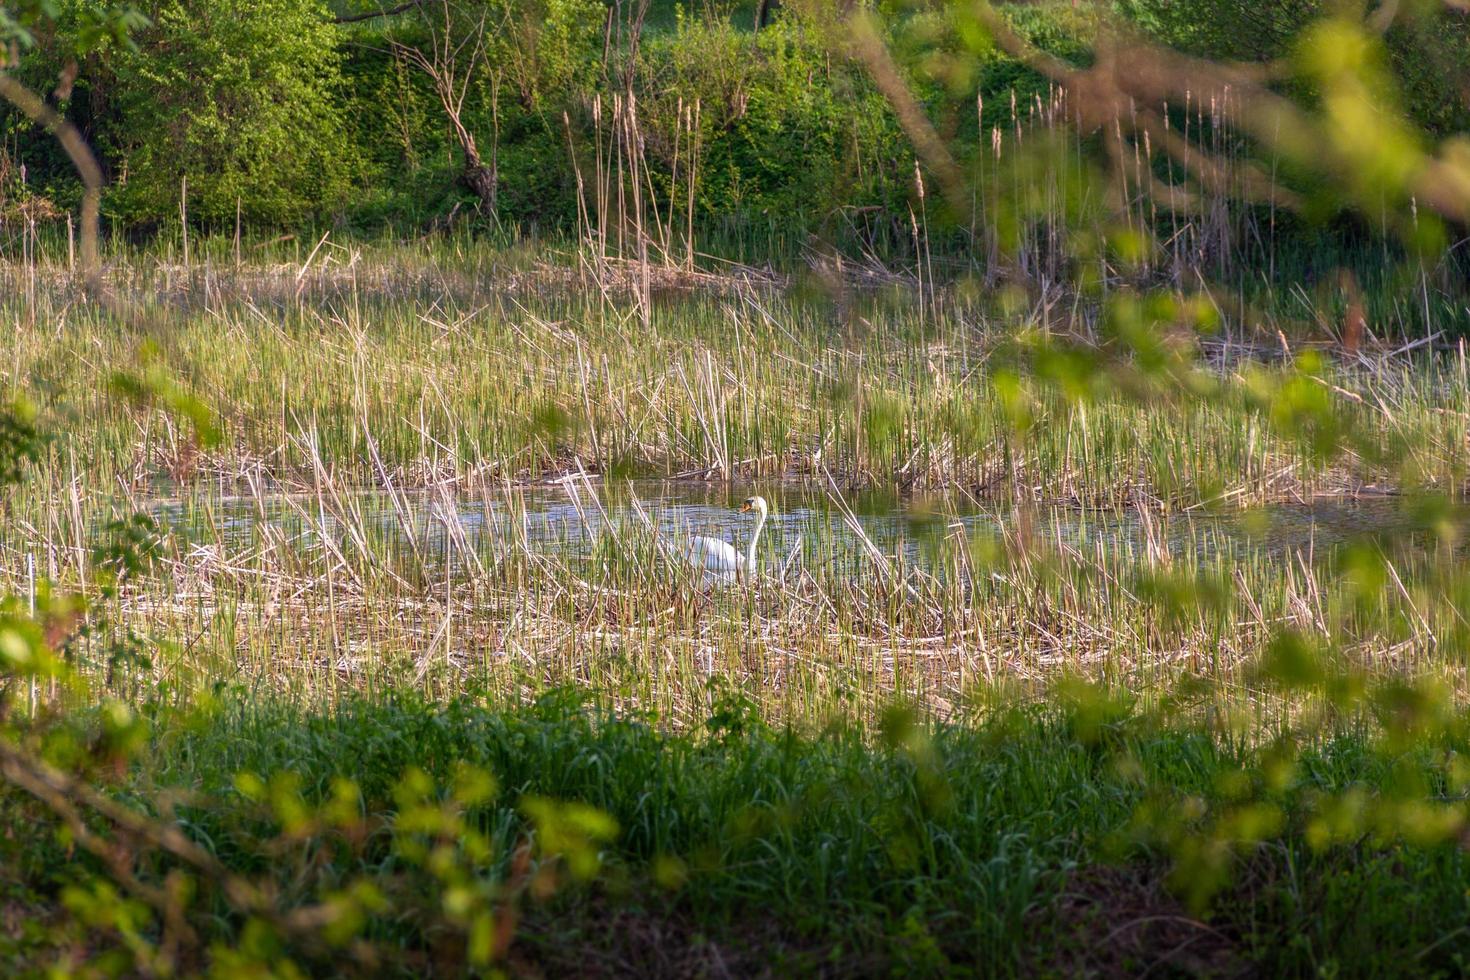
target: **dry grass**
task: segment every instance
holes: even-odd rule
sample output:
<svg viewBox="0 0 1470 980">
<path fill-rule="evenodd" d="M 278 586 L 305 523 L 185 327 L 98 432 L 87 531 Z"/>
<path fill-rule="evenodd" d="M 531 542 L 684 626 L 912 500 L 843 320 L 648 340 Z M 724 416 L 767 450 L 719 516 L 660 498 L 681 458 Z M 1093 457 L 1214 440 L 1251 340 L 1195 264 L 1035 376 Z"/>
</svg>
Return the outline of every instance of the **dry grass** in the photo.
<svg viewBox="0 0 1470 980">
<path fill-rule="evenodd" d="M 127 304 L 76 304 L 61 278 L 35 273 L 30 294 L 0 305 L 18 340 L 7 387 L 41 402 L 56 441 L 9 505 L 0 558 L 7 585 L 24 595 L 30 570 L 88 590 L 84 557 L 103 522 L 173 498 L 192 513 L 157 573 L 128 584 L 107 615 L 160 645 L 149 668 L 92 665 L 123 685 L 199 689 L 222 677 L 310 697 L 407 682 L 438 693 L 479 685 L 522 698 L 570 682 L 679 723 L 705 718 L 715 687 L 738 687 L 776 715 L 818 723 L 838 713 L 870 718 L 893 697 L 915 698 L 944 718 L 982 709 L 998 691 L 1038 692 L 1065 672 L 1106 677 L 1144 691 L 1202 675 L 1240 691 L 1269 639 L 1286 627 L 1330 642 L 1371 671 L 1435 670 L 1459 687 L 1459 612 L 1440 584 L 1447 545 L 1391 554 L 1402 583 L 1364 610 L 1338 604 L 1342 573 L 1323 554 L 1209 553 L 1169 545 L 1166 525 L 1229 507 L 1404 485 L 1458 491 L 1463 479 L 1470 400 L 1463 354 L 1363 348 L 1311 379 L 1364 447 L 1408 447 L 1389 463 L 1350 453 L 1323 466 L 1250 393 L 1292 381 L 1291 363 L 1308 345 L 1223 335 L 1199 345 L 1216 396 L 1185 401 L 1104 391 L 1074 402 L 1031 377 L 1005 392 L 996 372 L 1016 331 L 954 289 L 915 308 L 904 291 L 779 292 L 754 276 L 735 275 L 659 298 L 648 330 L 612 280 L 584 290 L 576 266 L 546 266 L 542 255 L 454 248 L 425 256 L 335 248 L 326 238 L 295 259 L 234 269 L 169 264 L 115 267 L 112 282 Z M 800 553 L 772 555 L 766 573 L 748 588 L 708 590 L 663 556 L 658 540 L 617 498 L 629 475 L 816 486 L 846 542 L 813 537 Z M 455 515 L 469 508 L 518 511 L 520 486 L 553 478 L 588 511 L 613 510 L 613 529 L 559 544 L 508 534 L 470 538 Z M 226 437 L 221 448 L 201 448 L 187 425 L 155 405 L 126 405 L 109 388 L 110 373 L 152 364 L 217 409 Z M 860 487 L 887 487 L 900 511 L 921 512 L 920 490 L 946 492 L 917 533 L 921 559 L 866 542 L 845 498 Z M 1174 579 L 1208 582 L 1220 599 L 1171 608 Z M 980 506 L 998 515 L 995 541 L 954 521 Z M 220 524 L 228 500 L 254 511 L 244 536 Z M 1142 546 L 1107 532 L 1109 515 L 1141 524 Z M 363 487 L 393 514 L 389 530 L 364 514 Z M 1080 541 L 1056 530 L 1078 520 L 1098 527 Z M 1039 339 L 1035 309 L 1012 314 Z M 1030 420 L 1016 427 L 1018 396 Z"/>
</svg>

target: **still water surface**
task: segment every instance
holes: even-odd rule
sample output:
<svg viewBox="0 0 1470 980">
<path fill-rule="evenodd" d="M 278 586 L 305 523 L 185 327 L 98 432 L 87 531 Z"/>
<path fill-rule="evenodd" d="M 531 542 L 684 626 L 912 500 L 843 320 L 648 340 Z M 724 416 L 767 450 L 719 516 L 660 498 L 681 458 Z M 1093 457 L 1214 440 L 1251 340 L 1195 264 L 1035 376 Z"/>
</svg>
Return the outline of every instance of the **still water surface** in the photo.
<svg viewBox="0 0 1470 980">
<path fill-rule="evenodd" d="M 821 489 L 805 485 L 736 486 L 652 481 L 603 486 L 579 481 L 549 486 L 519 487 L 467 496 L 410 492 L 396 499 L 381 490 L 353 493 L 337 504 L 310 496 L 266 496 L 259 498 L 196 498 L 156 503 L 153 515 L 184 537 L 220 542 L 230 549 L 249 548 L 266 525 L 310 551 L 324 533 L 338 539 L 346 530 L 337 515 L 345 506 L 378 547 L 439 560 L 468 548 L 482 554 L 520 546 L 568 557 L 587 554 L 595 539 L 652 522 L 664 535 L 707 534 L 744 546 L 752 527 L 751 515 L 736 513 L 742 499 L 756 492 L 766 497 L 772 509 L 760 547 L 763 563 L 785 563 L 794 556 L 826 563 L 865 563 L 870 541 L 882 554 L 920 563 L 933 559 L 932 543 L 955 534 L 1002 535 L 1022 527 L 1051 544 L 1143 555 L 1151 548 L 1196 561 L 1256 554 L 1326 553 L 1339 544 L 1370 534 L 1397 545 L 1427 537 L 1409 504 L 1397 498 L 1326 499 L 1303 505 L 1277 505 L 1252 511 L 1203 509 L 1163 516 L 1128 510 L 1091 511 L 1065 507 L 988 507 L 958 496 L 903 498 L 865 493 L 838 500 Z"/>
</svg>

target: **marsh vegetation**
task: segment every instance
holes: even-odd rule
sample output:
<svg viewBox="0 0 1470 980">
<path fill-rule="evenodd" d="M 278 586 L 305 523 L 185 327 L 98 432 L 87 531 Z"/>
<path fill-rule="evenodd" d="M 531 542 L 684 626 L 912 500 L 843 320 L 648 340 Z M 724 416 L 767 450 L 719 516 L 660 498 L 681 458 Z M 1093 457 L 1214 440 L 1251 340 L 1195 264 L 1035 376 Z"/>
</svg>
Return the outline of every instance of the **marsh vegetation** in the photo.
<svg viewBox="0 0 1470 980">
<path fill-rule="evenodd" d="M 1457 975 L 1466 963 L 1470 623 L 1466 549 L 1470 398 L 1462 230 L 1470 216 L 1463 108 L 1433 65 L 1464 71 L 1465 26 L 1453 10 L 1191 3 L 982 5 L 840 10 L 816 3 L 745 7 L 428 2 L 372 11 L 275 1 L 272 17 L 234 17 L 203 0 L 103 13 L 81 4 L 0 6 L 0 97 L 20 110 L 0 157 L 0 909 L 0 962 L 15 972 L 69 975 L 1128 975 Z M 751 568 L 714 580 L 683 559 L 690 533 L 745 545 L 752 528 L 735 510 L 758 495 L 771 507 Z M 26 88 L 59 72 L 64 83 L 45 99 Z M 210 65 L 204 95 L 179 83 Z"/>
</svg>

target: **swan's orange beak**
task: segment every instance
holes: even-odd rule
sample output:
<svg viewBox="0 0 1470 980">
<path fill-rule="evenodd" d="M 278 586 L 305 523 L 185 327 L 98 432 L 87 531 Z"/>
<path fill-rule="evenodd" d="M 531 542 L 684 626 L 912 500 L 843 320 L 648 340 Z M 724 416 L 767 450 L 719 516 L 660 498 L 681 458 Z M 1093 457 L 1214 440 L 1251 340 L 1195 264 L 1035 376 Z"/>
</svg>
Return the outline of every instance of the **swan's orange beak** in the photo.
<svg viewBox="0 0 1470 980">
<path fill-rule="evenodd" d="M 738 513 L 742 513 L 750 511 L 752 509 L 749 503 L 743 503 L 739 509 Z"/>
</svg>

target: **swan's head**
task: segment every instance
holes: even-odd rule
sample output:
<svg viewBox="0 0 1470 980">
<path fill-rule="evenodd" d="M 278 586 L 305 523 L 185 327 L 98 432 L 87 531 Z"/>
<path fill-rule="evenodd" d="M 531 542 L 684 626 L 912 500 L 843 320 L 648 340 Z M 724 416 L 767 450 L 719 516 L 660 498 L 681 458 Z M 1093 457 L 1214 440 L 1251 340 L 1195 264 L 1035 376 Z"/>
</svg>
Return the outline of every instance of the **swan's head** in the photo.
<svg viewBox="0 0 1470 980">
<path fill-rule="evenodd" d="M 742 504 L 739 510 L 742 513 L 753 511 L 762 517 L 766 516 L 768 512 L 768 506 L 763 497 L 757 495 L 747 498 Z"/>
</svg>

